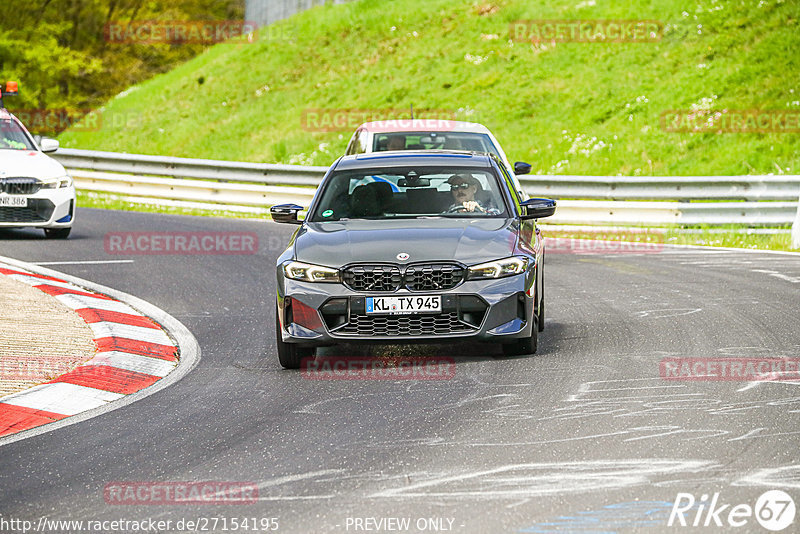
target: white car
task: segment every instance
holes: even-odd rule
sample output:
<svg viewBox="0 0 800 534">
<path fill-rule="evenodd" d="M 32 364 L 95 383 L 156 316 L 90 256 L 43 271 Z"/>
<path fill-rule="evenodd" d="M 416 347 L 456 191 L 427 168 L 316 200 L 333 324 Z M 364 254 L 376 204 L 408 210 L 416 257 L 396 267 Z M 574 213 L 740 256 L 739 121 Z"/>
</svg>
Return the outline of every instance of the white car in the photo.
<svg viewBox="0 0 800 534">
<path fill-rule="evenodd" d="M 72 179 L 61 164 L 46 154 L 58 150 L 58 140 L 44 138 L 39 145 L 16 117 L 0 106 L 0 227 L 42 227 L 47 238 L 67 238 L 75 219 L 76 193 Z"/>
<path fill-rule="evenodd" d="M 518 181 L 517 175 L 529 174 L 532 165 L 524 162 L 516 162 L 512 165 L 491 131 L 482 124 L 450 120 L 428 119 L 398 119 L 368 122 L 359 126 L 354 133 L 346 149 L 345 155 L 349 155 L 394 150 L 460 150 L 475 152 L 491 153 L 498 157 L 505 165 L 515 182 L 516 188 L 524 200 L 528 198 Z"/>
</svg>

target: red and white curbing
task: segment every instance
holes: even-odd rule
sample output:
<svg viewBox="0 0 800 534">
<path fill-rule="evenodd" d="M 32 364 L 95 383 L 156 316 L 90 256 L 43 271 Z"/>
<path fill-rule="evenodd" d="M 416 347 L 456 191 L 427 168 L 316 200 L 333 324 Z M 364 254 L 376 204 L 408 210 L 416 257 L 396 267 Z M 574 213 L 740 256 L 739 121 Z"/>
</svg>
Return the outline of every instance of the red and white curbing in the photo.
<svg viewBox="0 0 800 534">
<path fill-rule="evenodd" d="M 127 304 L 102 293 L 92 292 L 60 278 L 36 273 L 12 265 L 0 263 L 0 274 L 4 275 L 32 286 L 52 296 L 81 316 L 93 332 L 97 350 L 95 356 L 69 372 L 50 381 L 27 390 L 0 398 L 0 437 L 10 435 L 101 407 L 152 385 L 176 369 L 179 363 L 179 350 L 177 345 L 159 324 Z"/>
</svg>

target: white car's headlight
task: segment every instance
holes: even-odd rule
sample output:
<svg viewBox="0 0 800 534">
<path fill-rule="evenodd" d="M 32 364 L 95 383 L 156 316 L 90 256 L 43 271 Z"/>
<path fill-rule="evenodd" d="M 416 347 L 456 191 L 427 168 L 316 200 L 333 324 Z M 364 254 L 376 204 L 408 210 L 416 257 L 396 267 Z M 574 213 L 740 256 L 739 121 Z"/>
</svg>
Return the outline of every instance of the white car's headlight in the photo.
<svg viewBox="0 0 800 534">
<path fill-rule="evenodd" d="M 468 279 L 492 279 L 515 275 L 523 273 L 527 270 L 528 264 L 528 258 L 524 257 L 510 257 L 493 261 L 469 267 Z"/>
<path fill-rule="evenodd" d="M 283 265 L 284 272 L 286 277 L 295 280 L 310 282 L 340 282 L 339 270 L 295 261 L 289 261 Z"/>
<path fill-rule="evenodd" d="M 43 189 L 56 189 L 69 187 L 73 185 L 73 179 L 68 175 L 52 180 L 45 181 L 42 186 Z"/>
</svg>

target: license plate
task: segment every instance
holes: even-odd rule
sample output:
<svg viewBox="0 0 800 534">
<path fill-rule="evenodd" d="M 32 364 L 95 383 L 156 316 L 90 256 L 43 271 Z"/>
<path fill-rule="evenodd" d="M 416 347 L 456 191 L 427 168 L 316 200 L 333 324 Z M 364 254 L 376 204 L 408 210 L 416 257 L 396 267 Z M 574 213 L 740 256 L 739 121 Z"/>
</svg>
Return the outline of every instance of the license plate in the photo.
<svg viewBox="0 0 800 534">
<path fill-rule="evenodd" d="M 17 207 L 27 207 L 27 197 L 13 196 L 0 196 L 0 206 Z"/>
<path fill-rule="evenodd" d="M 441 296 L 394 296 L 390 297 L 366 297 L 366 314 L 402 314 L 425 313 L 441 313 Z"/>
</svg>

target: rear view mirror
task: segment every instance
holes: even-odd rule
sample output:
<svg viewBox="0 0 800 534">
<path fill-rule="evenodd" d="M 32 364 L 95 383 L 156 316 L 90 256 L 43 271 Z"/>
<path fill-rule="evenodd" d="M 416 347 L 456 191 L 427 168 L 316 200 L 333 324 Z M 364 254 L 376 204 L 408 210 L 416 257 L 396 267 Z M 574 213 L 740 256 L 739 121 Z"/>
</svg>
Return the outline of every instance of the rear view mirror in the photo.
<svg viewBox="0 0 800 534">
<path fill-rule="evenodd" d="M 514 163 L 514 173 L 518 175 L 523 174 L 528 174 L 531 170 L 531 165 L 524 162 L 519 161 Z"/>
<path fill-rule="evenodd" d="M 426 178 L 418 178 L 414 179 L 408 178 L 402 178 L 398 180 L 398 186 L 403 187 L 412 187 L 410 188 L 419 187 L 430 187 L 430 180 Z"/>
<path fill-rule="evenodd" d="M 520 219 L 538 219 L 552 216 L 555 212 L 556 208 L 556 201 L 551 199 L 541 198 L 533 198 L 520 203 L 524 211 Z"/>
<path fill-rule="evenodd" d="M 270 213 L 273 221 L 280 223 L 301 224 L 301 221 L 298 220 L 298 213 L 303 210 L 303 207 L 295 204 L 283 204 L 270 207 Z"/>
</svg>

